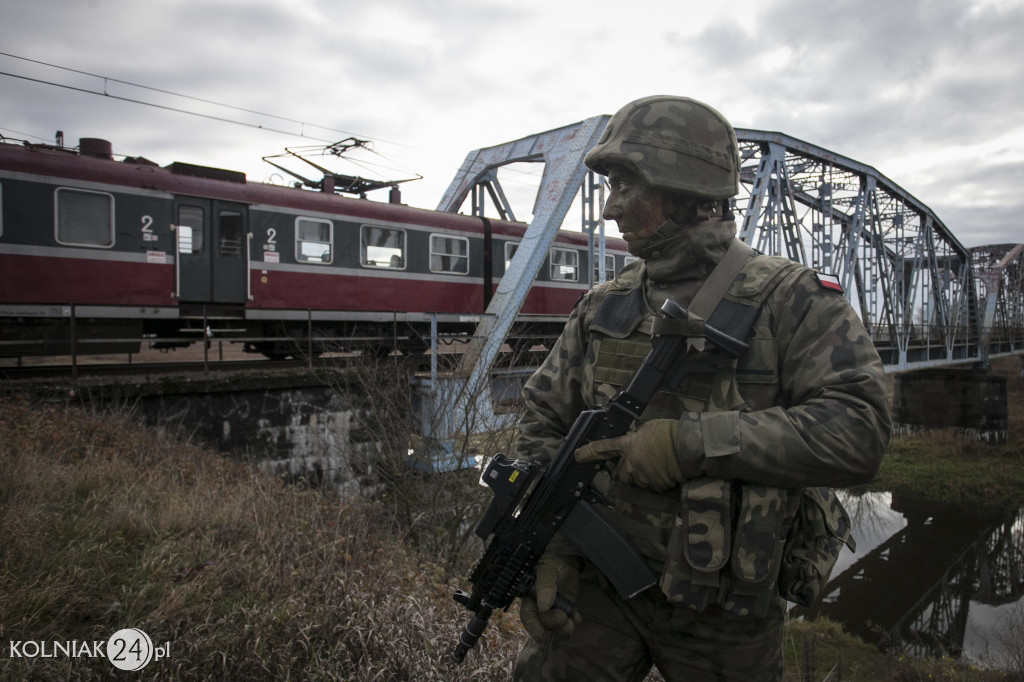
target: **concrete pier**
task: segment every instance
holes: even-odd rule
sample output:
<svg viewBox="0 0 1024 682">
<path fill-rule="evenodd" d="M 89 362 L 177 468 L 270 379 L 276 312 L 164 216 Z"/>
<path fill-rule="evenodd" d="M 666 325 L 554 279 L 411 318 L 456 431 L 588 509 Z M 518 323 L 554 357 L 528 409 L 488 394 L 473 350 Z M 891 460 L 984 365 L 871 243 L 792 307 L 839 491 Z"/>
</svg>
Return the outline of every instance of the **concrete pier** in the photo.
<svg viewBox="0 0 1024 682">
<path fill-rule="evenodd" d="M 45 401 L 138 413 L 145 424 L 175 431 L 292 481 L 333 490 L 345 496 L 370 492 L 381 485 L 376 469 L 390 444 L 384 443 L 382 434 L 367 428 L 368 399 L 362 390 L 337 373 L 299 370 L 153 377 L 146 379 L 98 379 L 72 386 L 50 383 L 23 387 L 23 392 Z"/>
<path fill-rule="evenodd" d="M 894 429 L 898 434 L 937 428 L 953 428 L 969 436 L 991 443 L 1006 443 L 1008 435 L 1007 386 L 1005 377 L 992 375 L 983 370 L 946 368 L 912 372 L 895 375 L 893 406 Z"/>
</svg>

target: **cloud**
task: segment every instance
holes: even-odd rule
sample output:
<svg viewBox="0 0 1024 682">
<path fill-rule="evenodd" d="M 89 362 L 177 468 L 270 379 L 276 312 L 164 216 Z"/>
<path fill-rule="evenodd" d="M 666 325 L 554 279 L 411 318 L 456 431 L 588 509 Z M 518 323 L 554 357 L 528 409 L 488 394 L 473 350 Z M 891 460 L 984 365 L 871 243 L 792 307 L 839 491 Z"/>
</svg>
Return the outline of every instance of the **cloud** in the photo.
<svg viewBox="0 0 1024 682">
<path fill-rule="evenodd" d="M 955 234 L 967 213 L 993 227 L 985 231 L 1011 242 L 1024 208 L 1008 173 L 1024 145 L 1024 40 L 1024 5 L 1003 0 L 839 0 L 811 5 L 802 0 L 738 0 L 725 6 L 650 0 L 632 5 L 594 0 L 585 9 L 548 0 L 382 0 L 352 4 L 333 0 L 185 0 L 140 3 L 129 0 L 58 0 L 46 3 L 12 2 L 0 27 L 0 44 L 6 52 L 290 119 L 283 120 L 136 88 L 0 56 L 0 70 L 261 126 L 255 129 L 6 77 L 0 107 L 0 128 L 48 139 L 60 128 L 69 137 L 110 137 L 117 150 L 166 163 L 177 159 L 241 169 L 260 180 L 271 171 L 259 158 L 284 148 L 354 134 L 375 139 L 376 149 L 399 168 L 427 176 L 404 191 L 408 201 L 432 209 L 467 152 L 613 111 L 634 98 L 657 93 L 687 94 L 717 107 L 737 126 L 780 131 L 874 167 L 936 210 Z"/>
</svg>

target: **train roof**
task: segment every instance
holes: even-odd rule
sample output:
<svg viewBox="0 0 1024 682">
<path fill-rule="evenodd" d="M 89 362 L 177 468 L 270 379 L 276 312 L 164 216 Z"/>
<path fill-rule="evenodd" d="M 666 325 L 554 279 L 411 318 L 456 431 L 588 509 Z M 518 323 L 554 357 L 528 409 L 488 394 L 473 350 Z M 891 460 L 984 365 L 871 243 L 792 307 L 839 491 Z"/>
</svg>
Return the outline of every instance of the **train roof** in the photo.
<svg viewBox="0 0 1024 682">
<path fill-rule="evenodd" d="M 249 181 L 243 172 L 176 161 L 163 166 L 143 157 L 126 156 L 116 160 L 109 142 L 95 138 L 81 138 L 79 148 L 8 141 L 0 142 L 0 170 L 18 173 L 177 194 L 215 198 L 244 203 L 340 215 L 358 219 L 408 222 L 431 227 L 479 231 L 480 218 L 414 207 L 399 203 L 383 202 L 296 187 Z M 525 224 L 490 219 L 493 232 L 504 235 L 521 235 Z M 562 230 L 559 235 L 560 241 L 587 244 L 587 234 Z M 608 237 L 608 245 L 625 250 L 625 241 Z"/>
</svg>

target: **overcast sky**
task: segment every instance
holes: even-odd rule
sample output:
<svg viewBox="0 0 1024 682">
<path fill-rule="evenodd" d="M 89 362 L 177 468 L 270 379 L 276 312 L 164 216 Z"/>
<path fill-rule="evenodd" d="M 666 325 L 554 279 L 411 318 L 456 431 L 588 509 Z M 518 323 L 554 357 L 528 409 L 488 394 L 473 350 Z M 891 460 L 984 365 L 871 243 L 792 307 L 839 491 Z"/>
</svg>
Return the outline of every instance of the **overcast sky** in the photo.
<svg viewBox="0 0 1024 682">
<path fill-rule="evenodd" d="M 71 147 L 83 136 L 109 139 L 117 154 L 143 156 L 163 165 L 176 160 L 245 171 L 251 180 L 265 180 L 275 171 L 260 159 L 290 146 L 315 145 L 353 135 L 374 140 L 376 167 L 340 169 L 397 178 L 420 174 L 425 178 L 403 186 L 403 202 L 433 209 L 468 152 L 617 110 L 629 100 L 652 94 L 679 94 L 702 100 L 719 109 L 735 126 L 783 132 L 873 167 L 930 207 L 965 246 L 1024 241 L 1024 0 L 720 0 L 716 2 L 680 0 L 563 2 L 555 0 L 3 0 L 0 46 L 0 63 L 0 75 L 0 135 L 49 143 L 60 129 Z M 118 97 L 248 124 L 241 125 L 125 101 Z"/>
</svg>

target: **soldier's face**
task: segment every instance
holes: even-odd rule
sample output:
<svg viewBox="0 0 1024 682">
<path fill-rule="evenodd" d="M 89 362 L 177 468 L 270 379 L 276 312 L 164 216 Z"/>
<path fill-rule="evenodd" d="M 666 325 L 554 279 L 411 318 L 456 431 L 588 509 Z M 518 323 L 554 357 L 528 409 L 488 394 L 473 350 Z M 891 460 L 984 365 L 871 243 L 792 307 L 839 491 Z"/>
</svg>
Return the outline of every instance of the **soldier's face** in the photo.
<svg viewBox="0 0 1024 682">
<path fill-rule="evenodd" d="M 650 237 L 665 220 L 661 192 L 647 185 L 640 177 L 623 167 L 613 165 L 609 167 L 608 179 L 610 193 L 606 201 L 603 213 L 604 219 L 615 221 L 626 242 Z"/>
</svg>

